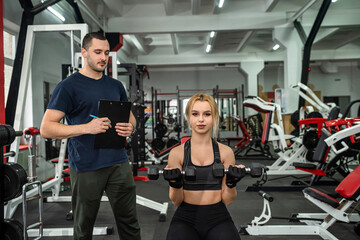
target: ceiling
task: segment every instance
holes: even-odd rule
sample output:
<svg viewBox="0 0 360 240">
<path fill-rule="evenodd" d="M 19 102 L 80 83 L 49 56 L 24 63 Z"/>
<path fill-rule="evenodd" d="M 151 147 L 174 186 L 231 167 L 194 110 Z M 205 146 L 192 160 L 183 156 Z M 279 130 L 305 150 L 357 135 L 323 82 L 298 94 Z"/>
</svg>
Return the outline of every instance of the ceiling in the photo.
<svg viewBox="0 0 360 240">
<path fill-rule="evenodd" d="M 218 8 L 219 0 L 105 0 L 101 1 L 83 0 L 97 15 L 106 20 L 104 26 L 107 32 L 119 32 L 124 34 L 124 39 L 131 47 L 127 54 L 136 56 L 137 62 L 150 65 L 203 64 L 239 62 L 255 56 L 262 58 L 266 61 L 282 61 L 284 46 L 276 51 L 271 50 L 275 43 L 273 39 L 273 32 L 274 28 L 287 25 L 293 29 L 293 19 L 297 18 L 308 37 L 309 33 L 323 1 L 317 0 L 225 0 L 222 8 Z M 360 44 L 360 0 L 338 0 L 337 2 L 331 3 L 313 46 L 311 50 L 321 52 L 321 58 L 335 60 L 334 54 L 340 51 L 351 53 L 347 56 L 340 56 L 344 59 L 359 58 L 352 54 L 355 48 L 359 54 Z M 210 52 L 206 54 L 206 48 L 210 41 L 213 47 Z M 215 37 L 210 39 L 210 31 L 216 31 Z"/>
<path fill-rule="evenodd" d="M 285 27 L 295 28 L 293 22 L 296 18 L 301 24 L 306 36 L 308 36 L 320 7 L 324 1 L 318 0 L 225 0 L 222 9 L 218 5 L 220 0 L 77 0 L 80 10 L 85 21 L 91 26 L 92 30 L 102 29 L 106 32 L 118 32 L 124 35 L 124 46 L 121 50 L 124 55 L 138 63 L 153 66 L 202 65 L 227 64 L 236 63 L 256 57 L 268 62 L 281 62 L 284 58 L 285 47 L 281 46 L 277 51 L 271 50 L 275 43 L 273 39 L 274 28 Z M 360 0 L 338 0 L 337 2 L 331 3 L 312 47 L 312 60 L 328 60 L 338 61 L 360 59 Z M 66 17 L 65 23 L 76 22 L 70 5 L 64 0 L 53 6 Z M 210 42 L 212 46 L 211 51 L 207 54 L 206 49 Z M 210 38 L 210 31 L 215 31 L 215 38 Z"/>
</svg>

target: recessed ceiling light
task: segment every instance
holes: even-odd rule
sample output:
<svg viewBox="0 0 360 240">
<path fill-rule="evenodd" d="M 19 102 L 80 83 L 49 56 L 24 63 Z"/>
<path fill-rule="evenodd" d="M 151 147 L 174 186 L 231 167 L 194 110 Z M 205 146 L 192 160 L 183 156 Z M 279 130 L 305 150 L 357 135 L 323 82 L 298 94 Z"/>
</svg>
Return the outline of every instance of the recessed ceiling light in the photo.
<svg viewBox="0 0 360 240">
<path fill-rule="evenodd" d="M 51 7 L 47 7 L 47 9 L 62 21 L 64 22 L 65 21 L 65 17 L 61 15 L 61 14 Z"/>
<path fill-rule="evenodd" d="M 211 45 L 209 43 L 206 48 L 206 53 L 209 53 L 211 49 Z"/>
<path fill-rule="evenodd" d="M 281 46 L 279 44 L 275 44 L 272 49 L 275 50 L 276 50 Z"/>
<path fill-rule="evenodd" d="M 225 0 L 220 0 L 218 6 L 220 8 L 222 8 Z"/>
</svg>

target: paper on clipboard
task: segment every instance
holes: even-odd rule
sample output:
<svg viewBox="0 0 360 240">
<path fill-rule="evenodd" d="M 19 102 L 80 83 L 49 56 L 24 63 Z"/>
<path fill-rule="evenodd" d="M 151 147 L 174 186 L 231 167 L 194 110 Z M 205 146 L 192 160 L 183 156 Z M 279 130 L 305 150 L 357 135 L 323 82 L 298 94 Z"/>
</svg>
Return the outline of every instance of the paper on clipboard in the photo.
<svg viewBox="0 0 360 240">
<path fill-rule="evenodd" d="M 95 135 L 94 148 L 123 148 L 125 145 L 126 138 L 118 135 L 116 131 L 115 132 L 115 127 L 116 123 L 123 122 L 129 122 L 129 119 L 131 107 L 131 102 L 114 101 L 108 100 L 99 100 L 98 117 L 107 117 L 110 119 L 112 127 L 105 132 Z"/>
</svg>

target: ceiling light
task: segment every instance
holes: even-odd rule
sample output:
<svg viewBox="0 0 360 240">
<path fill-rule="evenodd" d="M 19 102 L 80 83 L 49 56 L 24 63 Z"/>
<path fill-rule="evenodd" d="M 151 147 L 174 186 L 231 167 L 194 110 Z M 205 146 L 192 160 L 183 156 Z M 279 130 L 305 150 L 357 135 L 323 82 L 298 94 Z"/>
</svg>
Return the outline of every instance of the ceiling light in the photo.
<svg viewBox="0 0 360 240">
<path fill-rule="evenodd" d="M 118 66 L 120 63 L 120 61 L 118 59 L 117 62 Z"/>
<path fill-rule="evenodd" d="M 213 38 L 215 36 L 215 32 L 213 31 L 211 31 L 210 36 L 210 38 Z"/>
<path fill-rule="evenodd" d="M 60 13 L 50 6 L 46 8 L 48 9 L 46 10 L 48 10 L 63 22 L 65 22 L 65 17 L 62 15 Z M 42 3 L 46 1 L 42 0 L 41 3 L 42 1 Z"/>
<path fill-rule="evenodd" d="M 209 43 L 206 48 L 206 53 L 209 53 L 211 51 L 211 47 L 212 47 Z"/>
<path fill-rule="evenodd" d="M 65 21 L 65 17 L 61 15 L 61 14 L 51 7 L 47 7 L 47 9 L 62 21 L 64 22 Z"/>
<path fill-rule="evenodd" d="M 333 3 L 338 1 L 336 0 L 332 0 Z"/>
<path fill-rule="evenodd" d="M 222 8 L 225 0 L 219 0 L 219 2 L 218 7 L 221 8 Z"/>
<path fill-rule="evenodd" d="M 272 49 L 275 51 L 276 50 L 281 46 L 279 44 L 275 44 Z"/>
</svg>

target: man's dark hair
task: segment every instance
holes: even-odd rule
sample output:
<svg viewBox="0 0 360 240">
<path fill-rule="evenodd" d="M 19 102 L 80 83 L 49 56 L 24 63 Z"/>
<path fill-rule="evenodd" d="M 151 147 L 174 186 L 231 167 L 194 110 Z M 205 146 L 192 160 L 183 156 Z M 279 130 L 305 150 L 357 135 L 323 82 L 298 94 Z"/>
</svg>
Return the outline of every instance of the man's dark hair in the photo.
<svg viewBox="0 0 360 240">
<path fill-rule="evenodd" d="M 86 34 L 84 38 L 83 39 L 82 44 L 82 48 L 86 49 L 87 51 L 88 49 L 91 44 L 92 39 L 95 39 L 93 38 L 100 40 L 107 40 L 106 37 L 101 34 L 102 33 L 96 32 L 93 32 Z"/>
</svg>

